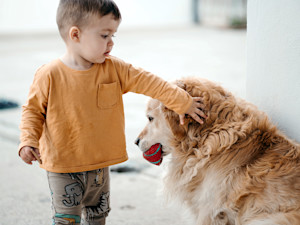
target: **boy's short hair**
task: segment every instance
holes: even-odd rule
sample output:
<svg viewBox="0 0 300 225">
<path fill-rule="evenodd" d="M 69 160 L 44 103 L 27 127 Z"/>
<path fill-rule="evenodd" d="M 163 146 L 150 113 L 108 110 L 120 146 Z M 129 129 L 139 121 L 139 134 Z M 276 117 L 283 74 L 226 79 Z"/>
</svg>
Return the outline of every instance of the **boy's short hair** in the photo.
<svg viewBox="0 0 300 225">
<path fill-rule="evenodd" d="M 95 15 L 104 16 L 110 14 L 114 16 L 116 20 L 121 20 L 121 14 L 116 3 L 112 0 L 60 0 L 59 5 L 57 11 L 56 20 L 60 34 L 64 40 L 67 36 L 68 30 L 71 26 L 77 26 L 80 28 L 85 25 L 88 21 L 90 15 Z"/>
</svg>

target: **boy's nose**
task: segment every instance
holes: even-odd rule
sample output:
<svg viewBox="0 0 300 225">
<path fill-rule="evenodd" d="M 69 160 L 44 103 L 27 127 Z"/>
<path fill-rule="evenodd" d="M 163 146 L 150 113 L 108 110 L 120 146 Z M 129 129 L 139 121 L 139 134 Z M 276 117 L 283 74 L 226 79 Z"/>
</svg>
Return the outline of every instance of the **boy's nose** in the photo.
<svg viewBox="0 0 300 225">
<path fill-rule="evenodd" d="M 111 38 L 110 41 L 108 43 L 109 46 L 113 46 L 114 44 L 114 42 Z"/>
</svg>

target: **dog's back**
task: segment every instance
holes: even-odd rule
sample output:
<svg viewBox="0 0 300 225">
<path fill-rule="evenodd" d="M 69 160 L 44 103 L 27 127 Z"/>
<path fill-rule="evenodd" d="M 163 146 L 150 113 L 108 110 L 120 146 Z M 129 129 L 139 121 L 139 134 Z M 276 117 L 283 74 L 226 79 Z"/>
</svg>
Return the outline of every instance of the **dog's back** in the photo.
<svg viewBox="0 0 300 225">
<path fill-rule="evenodd" d="M 276 132 L 270 137 L 271 141 L 265 143 L 263 147 L 260 145 L 259 153 L 246 163 L 242 172 L 243 176 L 243 182 L 242 186 L 236 188 L 235 193 L 231 192 L 235 198 L 235 205 L 234 209 L 238 211 L 237 215 L 240 224 L 247 224 L 248 221 L 252 221 L 257 217 L 259 222 L 251 222 L 251 224 L 278 224 L 282 225 L 287 224 L 300 224 L 300 159 L 299 155 L 300 151 L 298 144 L 294 143 L 281 134 Z M 240 149 L 240 151 L 246 150 L 251 153 L 252 149 L 256 147 L 255 145 Z M 263 219 L 270 221 L 267 223 L 263 223 Z"/>
<path fill-rule="evenodd" d="M 192 95 L 202 97 L 207 108 L 208 118 L 204 126 L 191 121 L 181 132 L 168 111 L 167 119 L 174 134 L 174 155 L 186 154 L 185 157 L 174 157 L 171 161 L 169 171 L 166 178 L 166 185 L 185 199 L 197 218 L 198 224 L 245 224 L 258 225 L 263 224 L 300 225 L 300 149 L 299 144 L 289 139 L 276 128 L 265 114 L 249 103 L 238 99 L 212 82 L 188 78 L 176 83 Z M 177 186 L 171 188 L 171 184 Z M 178 182 L 179 178 L 183 182 Z"/>
</svg>

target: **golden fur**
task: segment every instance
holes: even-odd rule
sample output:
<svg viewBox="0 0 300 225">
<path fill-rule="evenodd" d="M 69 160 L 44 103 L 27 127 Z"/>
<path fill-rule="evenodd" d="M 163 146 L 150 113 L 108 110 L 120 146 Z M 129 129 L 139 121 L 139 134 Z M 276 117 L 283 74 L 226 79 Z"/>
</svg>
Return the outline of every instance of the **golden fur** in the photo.
<svg viewBox="0 0 300 225">
<path fill-rule="evenodd" d="M 165 191 L 172 198 L 179 197 L 181 201 L 185 202 L 193 214 L 198 225 L 268 225 L 272 224 L 283 225 L 300 225 L 300 149 L 299 144 L 289 139 L 276 128 L 269 119 L 266 114 L 260 111 L 253 105 L 243 100 L 238 99 L 218 85 L 206 80 L 194 78 L 187 78 L 176 82 L 177 85 L 187 91 L 190 95 L 202 97 L 208 117 L 203 125 L 188 118 L 184 126 L 179 125 L 178 115 L 165 107 L 156 100 L 150 100 L 147 111 L 147 115 L 151 120 L 140 135 L 138 144 L 142 151 L 146 151 L 150 146 L 156 143 L 162 143 L 164 154 L 171 154 L 171 159 L 168 165 L 168 170 L 165 180 Z"/>
</svg>

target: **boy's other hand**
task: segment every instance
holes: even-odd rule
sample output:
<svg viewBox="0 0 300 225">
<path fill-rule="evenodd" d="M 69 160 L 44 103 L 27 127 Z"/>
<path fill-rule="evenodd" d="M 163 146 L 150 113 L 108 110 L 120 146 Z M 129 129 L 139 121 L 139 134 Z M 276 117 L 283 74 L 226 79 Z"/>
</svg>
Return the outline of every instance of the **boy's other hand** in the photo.
<svg viewBox="0 0 300 225">
<path fill-rule="evenodd" d="M 39 150 L 35 148 L 27 146 L 24 146 L 20 151 L 20 156 L 25 163 L 32 165 L 32 161 L 37 161 L 41 164 L 43 162 L 41 162 Z"/>
<path fill-rule="evenodd" d="M 191 115 L 190 116 L 199 123 L 202 124 L 204 123 L 203 118 L 206 119 L 207 117 L 203 111 L 205 109 L 205 105 L 202 102 L 202 98 L 200 97 L 193 97 L 193 102 L 191 106 L 187 111 L 186 113 L 184 114 L 179 115 L 180 119 L 180 124 L 183 125 L 184 123 L 185 114 Z"/>
</svg>

